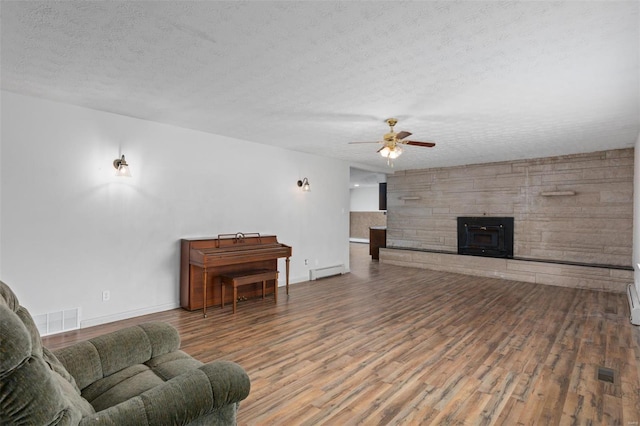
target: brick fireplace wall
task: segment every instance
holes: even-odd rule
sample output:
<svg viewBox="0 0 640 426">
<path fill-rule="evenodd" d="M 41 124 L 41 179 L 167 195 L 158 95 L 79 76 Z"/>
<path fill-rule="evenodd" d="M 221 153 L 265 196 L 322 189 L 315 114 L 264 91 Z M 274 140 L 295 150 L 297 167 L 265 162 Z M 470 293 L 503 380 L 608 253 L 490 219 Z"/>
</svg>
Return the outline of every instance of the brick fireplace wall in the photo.
<svg viewBox="0 0 640 426">
<path fill-rule="evenodd" d="M 397 172 L 387 178 L 387 247 L 429 252 L 457 253 L 457 237 L 456 220 L 457 216 L 514 216 L 514 258 L 539 262 L 593 266 L 624 270 L 632 266 L 633 183 L 634 149 L 622 149 L 582 154 L 507 162 Z"/>
</svg>

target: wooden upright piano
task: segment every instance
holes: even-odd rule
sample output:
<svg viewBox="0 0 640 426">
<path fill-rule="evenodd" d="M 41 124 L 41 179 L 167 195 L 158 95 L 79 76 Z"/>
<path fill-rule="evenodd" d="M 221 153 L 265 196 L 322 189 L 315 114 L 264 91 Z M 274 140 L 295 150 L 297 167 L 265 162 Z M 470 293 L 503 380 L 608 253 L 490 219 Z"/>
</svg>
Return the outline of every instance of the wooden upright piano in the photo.
<svg viewBox="0 0 640 426">
<path fill-rule="evenodd" d="M 181 307 L 188 310 L 202 309 L 206 317 L 206 306 L 221 305 L 221 295 L 220 276 L 227 273 L 263 269 L 278 270 L 277 264 L 278 258 L 285 258 L 286 264 L 286 292 L 289 293 L 289 259 L 292 253 L 292 247 L 277 242 L 277 236 L 269 235 L 261 235 L 257 233 L 220 234 L 215 238 L 189 239 L 181 239 L 180 297 Z M 243 286 L 239 291 L 239 297 L 256 297 L 262 293 L 262 283 Z M 267 283 L 267 292 L 273 292 L 278 283 L 272 280 Z M 231 302 L 231 296 L 228 292 L 225 303 Z"/>
</svg>

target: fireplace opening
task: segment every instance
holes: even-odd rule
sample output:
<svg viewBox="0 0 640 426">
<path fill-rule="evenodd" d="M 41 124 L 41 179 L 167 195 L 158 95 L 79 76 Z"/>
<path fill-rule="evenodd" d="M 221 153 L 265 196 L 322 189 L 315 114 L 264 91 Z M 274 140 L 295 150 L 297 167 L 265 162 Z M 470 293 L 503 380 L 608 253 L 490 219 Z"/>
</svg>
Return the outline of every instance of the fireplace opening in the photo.
<svg viewBox="0 0 640 426">
<path fill-rule="evenodd" d="M 513 258 L 513 237 L 514 217 L 457 217 L 458 243 L 458 254 L 480 256 L 503 258 Z"/>
</svg>

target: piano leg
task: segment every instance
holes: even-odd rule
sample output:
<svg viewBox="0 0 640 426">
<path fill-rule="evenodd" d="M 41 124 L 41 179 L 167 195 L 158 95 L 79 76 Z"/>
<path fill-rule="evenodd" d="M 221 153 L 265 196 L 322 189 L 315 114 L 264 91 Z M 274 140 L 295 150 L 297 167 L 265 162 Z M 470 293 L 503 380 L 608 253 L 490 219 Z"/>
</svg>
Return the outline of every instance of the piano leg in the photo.
<svg viewBox="0 0 640 426">
<path fill-rule="evenodd" d="M 277 306 L 277 302 L 278 298 L 277 299 L 278 293 L 278 278 L 279 274 L 280 273 L 276 272 L 276 278 L 274 282 L 274 300 Z"/>
<path fill-rule="evenodd" d="M 203 317 L 206 318 L 207 298 L 207 270 L 205 266 L 203 269 Z"/>
<path fill-rule="evenodd" d="M 221 308 L 224 308 L 225 298 L 225 283 L 222 279 L 221 281 Z"/>
<path fill-rule="evenodd" d="M 290 259 L 288 256 L 285 261 L 286 263 L 286 291 L 287 297 L 289 294 L 289 277 L 290 263 Z M 277 281 L 276 284 L 277 286 Z"/>
<path fill-rule="evenodd" d="M 237 299 L 238 301 L 237 292 L 237 285 L 233 285 L 233 314 L 237 313 L 236 312 L 237 306 Z"/>
</svg>

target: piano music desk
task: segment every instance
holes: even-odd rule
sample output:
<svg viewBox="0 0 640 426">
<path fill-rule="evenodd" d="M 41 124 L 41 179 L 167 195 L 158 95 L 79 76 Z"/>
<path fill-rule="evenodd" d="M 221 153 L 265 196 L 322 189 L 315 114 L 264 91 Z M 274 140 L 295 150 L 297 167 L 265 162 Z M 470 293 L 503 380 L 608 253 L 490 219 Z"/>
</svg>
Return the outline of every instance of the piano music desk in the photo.
<svg viewBox="0 0 640 426">
<path fill-rule="evenodd" d="M 277 305 L 278 271 L 266 270 L 254 270 L 250 271 L 244 271 L 228 274 L 221 275 L 221 307 L 224 308 L 225 292 L 226 285 L 229 284 L 233 287 L 233 312 L 235 315 L 238 296 L 237 295 L 237 287 L 244 285 L 262 282 L 262 298 L 265 298 L 266 286 L 267 280 L 275 280 L 274 289 L 274 300 Z"/>
</svg>

